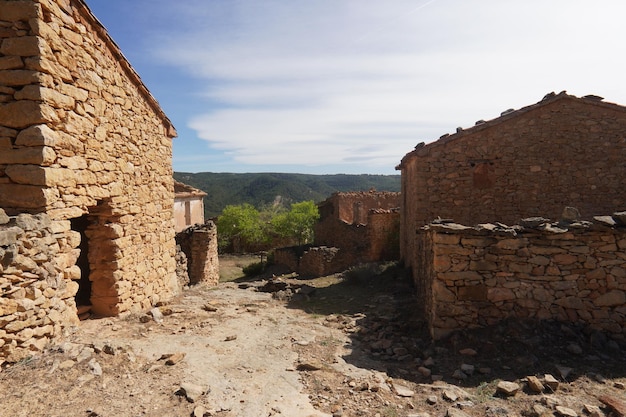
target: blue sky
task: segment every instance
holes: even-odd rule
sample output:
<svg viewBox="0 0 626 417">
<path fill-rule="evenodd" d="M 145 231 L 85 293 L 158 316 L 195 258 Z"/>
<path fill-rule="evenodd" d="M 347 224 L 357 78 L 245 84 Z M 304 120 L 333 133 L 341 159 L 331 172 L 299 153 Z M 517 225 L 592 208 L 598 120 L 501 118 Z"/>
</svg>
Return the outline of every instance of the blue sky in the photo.
<svg viewBox="0 0 626 417">
<path fill-rule="evenodd" d="M 317 174 L 395 174 L 394 166 L 420 141 L 430 142 L 481 119 L 490 120 L 511 107 L 516 109 L 537 102 L 548 92 L 565 90 L 577 96 L 597 94 L 612 102 L 626 104 L 626 56 L 621 45 L 626 36 L 626 3 L 621 0 L 388 0 L 86 0 L 173 122 L 180 136 L 174 140 L 174 170 L 192 172 L 293 172 Z"/>
</svg>

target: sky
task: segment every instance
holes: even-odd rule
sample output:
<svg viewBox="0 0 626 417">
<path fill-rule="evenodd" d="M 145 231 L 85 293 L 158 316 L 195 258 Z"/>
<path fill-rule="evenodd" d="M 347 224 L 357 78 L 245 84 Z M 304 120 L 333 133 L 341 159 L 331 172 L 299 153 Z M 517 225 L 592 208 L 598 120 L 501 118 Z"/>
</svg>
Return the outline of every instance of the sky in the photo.
<svg viewBox="0 0 626 417">
<path fill-rule="evenodd" d="M 448 133 L 473 126 L 476 121 L 496 118 L 505 110 L 537 103 L 549 92 L 602 96 L 607 101 L 626 105 L 626 56 L 621 45 L 626 37 L 626 2 L 620 0 L 187 0 L 85 0 L 89 7 L 109 32 L 178 130 L 172 158 L 175 172 L 289 172 L 315 174 L 398 174 L 394 166 L 421 141 L 429 143 Z"/>
</svg>

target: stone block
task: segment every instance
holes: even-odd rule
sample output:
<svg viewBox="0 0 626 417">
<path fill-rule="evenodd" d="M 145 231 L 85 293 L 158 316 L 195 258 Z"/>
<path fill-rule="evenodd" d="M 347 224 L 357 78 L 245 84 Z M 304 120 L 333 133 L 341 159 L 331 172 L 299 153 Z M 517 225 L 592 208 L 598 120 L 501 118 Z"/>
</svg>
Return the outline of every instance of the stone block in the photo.
<svg viewBox="0 0 626 417">
<path fill-rule="evenodd" d="M 40 38 L 36 36 L 21 36 L 23 37 L 8 38 L 3 41 L 0 47 L 0 53 L 6 56 L 37 56 L 45 48 L 42 44 L 45 42 Z"/>
<path fill-rule="evenodd" d="M 0 246 L 8 246 L 17 243 L 17 236 L 21 234 L 23 231 L 16 227 L 12 227 L 4 230 L 0 230 Z"/>
<path fill-rule="evenodd" d="M 31 1 L 3 1 L 3 5 L 0 9 L 0 20 L 12 22 L 23 21 L 27 21 L 40 15 L 41 13 L 39 6 Z"/>
<path fill-rule="evenodd" d="M 30 147 L 35 146 L 55 146 L 60 138 L 57 133 L 44 124 L 31 126 L 21 131 L 17 136 L 15 144 L 17 146 L 26 146 Z"/>
<path fill-rule="evenodd" d="M 12 128 L 24 128 L 32 125 L 57 121 L 58 117 L 52 108 L 30 100 L 22 100 L 0 105 L 0 124 Z M 3 83 L 0 76 L 0 84 Z"/>
<path fill-rule="evenodd" d="M 8 70 L 19 69 L 24 67 L 24 63 L 20 57 L 16 56 L 6 56 L 4 57 L 0 57 L 0 70 Z"/>
<path fill-rule="evenodd" d="M 617 290 L 613 290 L 601 295 L 593 300 L 594 305 L 601 307 L 613 307 L 622 305 L 626 304 L 626 293 L 623 291 Z"/>
<path fill-rule="evenodd" d="M 514 293 L 511 289 L 501 288 L 496 287 L 494 288 L 489 288 L 487 291 L 487 299 L 492 302 L 498 302 L 503 301 L 514 300 L 516 297 Z"/>
<path fill-rule="evenodd" d="M 30 164 L 47 166 L 53 163 L 56 158 L 56 154 L 51 147 L 44 146 L 42 147 L 32 147 L 8 149 L 0 154 L 0 164 Z"/>
<path fill-rule="evenodd" d="M 464 301 L 483 301 L 487 300 L 487 287 L 484 285 L 472 285 L 470 286 L 458 287 L 458 296 L 459 300 Z"/>
<path fill-rule="evenodd" d="M 446 281 L 469 280 L 482 280 L 482 275 L 474 271 L 460 271 L 456 272 L 450 272 L 442 273 L 438 275 L 442 280 Z"/>
<path fill-rule="evenodd" d="M 31 84 L 41 84 L 41 73 L 37 71 L 30 70 L 24 69 L 16 69 L 14 70 L 5 70 L 0 73 L 0 84 L 6 86 L 25 86 Z"/>
<path fill-rule="evenodd" d="M 0 225 L 4 225 L 10 222 L 10 218 L 2 208 L 0 208 Z"/>
<path fill-rule="evenodd" d="M 13 208 L 30 209 L 42 208 L 58 199 L 58 191 L 52 190 L 47 190 L 42 187 L 38 186 L 15 184 L 0 184 L 0 206 Z"/>
<path fill-rule="evenodd" d="M 73 98 L 66 96 L 53 89 L 44 87 L 37 85 L 28 85 L 15 93 L 14 97 L 18 100 L 24 100 L 43 101 L 55 108 L 68 109 L 73 109 L 75 102 Z"/>
</svg>

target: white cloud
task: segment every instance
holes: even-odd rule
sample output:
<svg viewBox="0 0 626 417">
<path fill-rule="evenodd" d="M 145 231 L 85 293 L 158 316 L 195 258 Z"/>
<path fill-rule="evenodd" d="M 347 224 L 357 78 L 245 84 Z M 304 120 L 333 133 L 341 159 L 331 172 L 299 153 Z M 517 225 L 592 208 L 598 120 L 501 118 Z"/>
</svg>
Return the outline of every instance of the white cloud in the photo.
<svg viewBox="0 0 626 417">
<path fill-rule="evenodd" d="M 595 93 L 626 104 L 626 88 L 621 80 L 626 64 L 618 45 L 626 36 L 626 26 L 619 21 L 626 11 L 626 4 L 620 1 L 532 0 L 521 2 L 494 0 L 396 0 L 388 3 L 375 0 L 262 1 L 250 0 L 196 1 L 176 2 L 171 8 L 172 18 L 186 22 L 187 31 L 162 33 L 157 52 L 161 58 L 192 73 L 204 86 L 197 92 L 211 107 L 189 116 L 189 126 L 216 149 L 223 150 L 241 164 L 360 165 L 365 172 L 390 170 L 420 140 L 433 140 L 459 126 L 470 127 L 476 120 L 493 118 L 508 107 L 516 108 L 539 101 L 546 92 L 565 89 L 577 95 Z"/>
</svg>

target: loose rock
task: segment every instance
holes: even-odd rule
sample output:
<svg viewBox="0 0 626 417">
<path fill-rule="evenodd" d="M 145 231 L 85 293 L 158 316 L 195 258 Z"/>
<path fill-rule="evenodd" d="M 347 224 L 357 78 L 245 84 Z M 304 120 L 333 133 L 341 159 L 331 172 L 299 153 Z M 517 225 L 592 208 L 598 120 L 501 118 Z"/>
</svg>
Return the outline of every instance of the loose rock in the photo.
<svg viewBox="0 0 626 417">
<path fill-rule="evenodd" d="M 189 402 L 195 402 L 206 392 L 202 386 L 188 382 L 181 383 L 180 389 L 176 392 L 182 395 L 184 395 Z"/>
<path fill-rule="evenodd" d="M 520 389 L 520 385 L 514 382 L 506 381 L 501 381 L 497 384 L 497 388 L 496 392 L 508 397 L 509 396 L 514 396 Z"/>
<path fill-rule="evenodd" d="M 563 417 L 578 417 L 578 414 L 573 410 L 567 407 L 561 406 L 556 406 L 555 409 L 558 415 L 562 416 Z"/>
<path fill-rule="evenodd" d="M 539 393 L 543 392 L 545 388 L 544 386 L 538 378 L 534 376 L 529 376 L 527 377 L 529 390 L 535 393 Z"/>
</svg>

